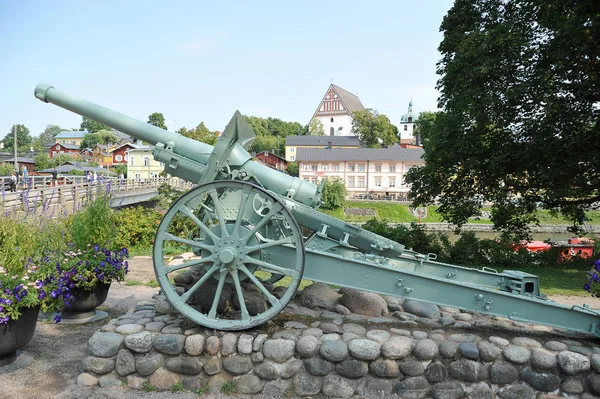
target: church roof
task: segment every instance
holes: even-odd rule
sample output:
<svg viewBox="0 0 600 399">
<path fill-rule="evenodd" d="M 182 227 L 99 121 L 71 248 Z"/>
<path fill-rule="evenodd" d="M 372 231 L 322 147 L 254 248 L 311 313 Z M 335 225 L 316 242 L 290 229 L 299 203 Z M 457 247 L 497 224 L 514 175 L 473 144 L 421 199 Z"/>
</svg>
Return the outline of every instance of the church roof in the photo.
<svg viewBox="0 0 600 399">
<path fill-rule="evenodd" d="M 331 85 L 346 108 L 350 113 L 361 110 L 364 110 L 365 108 L 358 97 L 354 94 L 349 92 L 342 88 L 333 84 Z"/>
</svg>

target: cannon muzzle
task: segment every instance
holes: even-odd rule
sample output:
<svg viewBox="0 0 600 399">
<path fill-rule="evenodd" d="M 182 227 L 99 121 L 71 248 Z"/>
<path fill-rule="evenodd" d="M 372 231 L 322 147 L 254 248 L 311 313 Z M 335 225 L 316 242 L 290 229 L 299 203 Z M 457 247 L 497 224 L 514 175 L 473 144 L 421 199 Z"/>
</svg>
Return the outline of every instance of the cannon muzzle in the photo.
<svg viewBox="0 0 600 399">
<path fill-rule="evenodd" d="M 180 134 L 163 129 L 58 90 L 50 85 L 41 83 L 36 86 L 34 93 L 35 97 L 46 103 L 51 103 L 80 115 L 87 117 L 155 146 L 154 159 L 165 163 L 165 172 L 195 183 L 201 182 L 203 176 L 214 163 L 209 163 L 209 159 L 214 150 L 213 146 L 191 139 Z M 225 166 L 229 168 L 228 172 L 235 171 L 238 177 L 254 179 L 267 189 L 281 195 L 312 207 L 320 205 L 320 192 L 317 186 L 302 180 L 276 171 L 264 165 L 251 161 L 251 156 L 238 142 L 228 152 L 227 166 L 219 162 L 219 169 Z M 224 136 L 230 131 L 243 130 L 246 143 L 248 135 L 254 137 L 254 133 L 241 114 L 237 111 L 222 135 Z"/>
</svg>

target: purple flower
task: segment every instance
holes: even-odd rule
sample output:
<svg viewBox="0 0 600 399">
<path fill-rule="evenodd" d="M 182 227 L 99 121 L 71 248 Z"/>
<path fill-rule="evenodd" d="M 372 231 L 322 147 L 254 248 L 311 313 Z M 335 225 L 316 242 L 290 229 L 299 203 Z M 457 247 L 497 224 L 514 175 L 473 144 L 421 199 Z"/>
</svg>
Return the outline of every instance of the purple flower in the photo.
<svg viewBox="0 0 600 399">
<path fill-rule="evenodd" d="M 60 315 L 56 314 L 58 315 L 55 315 L 54 319 L 54 323 L 58 323 L 62 320 L 61 319 Z"/>
</svg>

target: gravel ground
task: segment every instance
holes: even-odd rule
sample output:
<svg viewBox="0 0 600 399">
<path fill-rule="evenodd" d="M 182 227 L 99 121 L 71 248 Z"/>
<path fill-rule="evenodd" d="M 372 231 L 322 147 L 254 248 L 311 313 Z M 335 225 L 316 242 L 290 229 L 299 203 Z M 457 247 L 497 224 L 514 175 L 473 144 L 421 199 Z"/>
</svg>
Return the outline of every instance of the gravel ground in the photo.
<svg viewBox="0 0 600 399">
<path fill-rule="evenodd" d="M 34 357 L 34 361 L 28 366 L 15 371 L 5 372 L 0 371 L 0 399 L 58 398 L 65 399 L 85 398 L 92 399 L 108 398 L 115 399 L 144 398 L 199 398 L 194 393 L 155 392 L 145 392 L 121 388 L 93 388 L 76 386 L 77 377 L 82 371 L 82 361 L 87 355 L 87 343 L 89 338 L 110 319 L 132 310 L 139 301 L 149 299 L 160 290 L 142 285 L 129 286 L 122 284 L 113 284 L 110 289 L 108 299 L 101 308 L 109 313 L 109 318 L 91 324 L 75 326 L 38 322 L 33 340 L 23 349 Z M 146 282 L 153 278 L 152 260 L 148 257 L 137 257 L 130 260 L 131 271 L 127 279 Z M 555 296 L 550 298 L 566 305 L 581 305 L 584 301 L 593 308 L 600 309 L 600 298 L 591 298 Z M 220 395 L 204 395 L 203 398 L 223 398 L 227 396 Z M 264 395 L 253 395 L 253 399 L 261 399 Z M 245 396 L 235 395 L 238 399 Z"/>
</svg>

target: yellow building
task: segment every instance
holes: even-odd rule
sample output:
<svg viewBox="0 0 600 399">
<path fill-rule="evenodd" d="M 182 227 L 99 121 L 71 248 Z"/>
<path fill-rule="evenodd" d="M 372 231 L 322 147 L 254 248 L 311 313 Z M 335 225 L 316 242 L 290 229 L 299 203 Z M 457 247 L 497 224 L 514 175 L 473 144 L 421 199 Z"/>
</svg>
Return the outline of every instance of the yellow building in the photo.
<svg viewBox="0 0 600 399">
<path fill-rule="evenodd" d="M 152 153 L 153 147 L 146 146 L 134 149 L 132 147 L 128 152 L 127 175 L 128 179 L 138 179 L 155 178 L 159 177 L 159 174 L 164 171 L 164 163 L 154 160 Z"/>
<path fill-rule="evenodd" d="M 287 136 L 285 144 L 285 160 L 289 162 L 297 162 L 297 152 L 299 148 L 342 148 L 346 149 L 351 148 L 360 148 L 360 142 L 356 136 L 312 136 L 306 135 L 304 136 Z"/>
<path fill-rule="evenodd" d="M 54 137 L 55 143 L 73 145 L 80 146 L 83 139 L 88 133 L 88 131 L 85 130 L 81 131 L 65 131 L 61 132 Z"/>
</svg>

